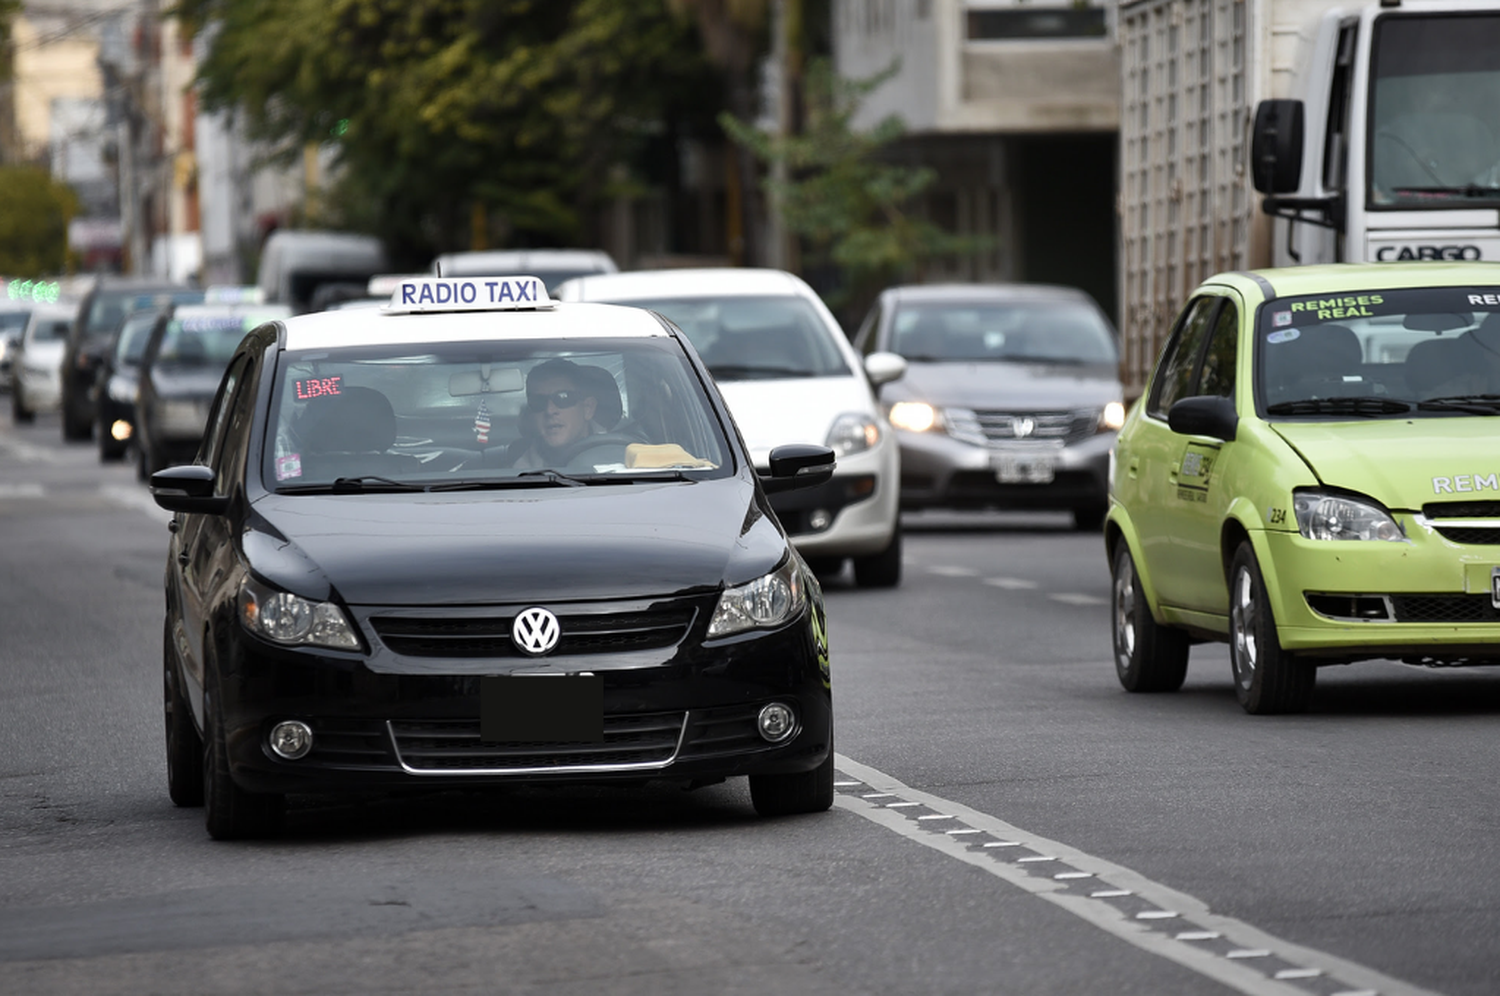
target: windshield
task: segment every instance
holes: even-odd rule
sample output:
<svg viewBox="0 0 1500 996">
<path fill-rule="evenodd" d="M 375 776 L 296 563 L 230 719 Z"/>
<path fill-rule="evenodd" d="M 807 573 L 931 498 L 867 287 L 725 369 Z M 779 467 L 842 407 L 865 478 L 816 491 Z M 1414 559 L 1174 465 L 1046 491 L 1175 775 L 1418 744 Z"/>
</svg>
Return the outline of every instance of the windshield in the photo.
<svg viewBox="0 0 1500 996">
<path fill-rule="evenodd" d="M 889 350 L 915 362 L 997 361 L 1116 365 L 1117 361 L 1116 341 L 1104 317 L 1093 307 L 1076 301 L 1018 301 L 1014 302 L 951 302 L 903 305 L 894 317 Z"/>
<path fill-rule="evenodd" d="M 29 318 L 30 311 L 0 311 L 0 335 L 10 332 L 19 332 L 23 330 Z"/>
<path fill-rule="evenodd" d="M 116 367 L 139 364 L 146 350 L 157 315 L 153 312 L 145 314 L 130 316 L 122 327 L 115 346 L 114 361 Z"/>
<path fill-rule="evenodd" d="M 1500 13 L 1453 16 L 1384 16 L 1375 23 L 1370 157 L 1373 204 L 1431 207 L 1434 201 L 1500 201 Z"/>
<path fill-rule="evenodd" d="M 1267 416 L 1343 420 L 1353 417 L 1439 417 L 1457 414 L 1500 414 L 1500 287 L 1460 287 L 1351 292 L 1327 296 L 1280 298 L 1261 307 L 1256 332 L 1256 409 Z"/>
<path fill-rule="evenodd" d="M 716 380 L 778 379 L 846 375 L 850 369 L 831 337 L 832 333 L 811 303 L 801 298 L 789 295 L 768 297 L 723 297 L 625 301 L 621 303 L 657 311 L 678 326 L 690 339 Z"/>
<path fill-rule="evenodd" d="M 576 340 L 435 344 L 413 354 L 411 346 L 363 346 L 331 351 L 288 353 L 279 362 L 268 437 L 275 442 L 262 467 L 268 485 L 281 491 L 445 489 L 572 486 L 728 475 L 733 465 L 720 422 L 685 352 L 674 339 L 618 339 L 584 347 Z"/>
<path fill-rule="evenodd" d="M 157 289 L 114 289 L 100 292 L 93 298 L 83 335 L 90 338 L 100 337 L 112 332 L 133 312 L 171 304 L 190 304 L 202 302 L 204 298 L 204 290 L 184 288 L 178 289 L 161 288 Z"/>
</svg>

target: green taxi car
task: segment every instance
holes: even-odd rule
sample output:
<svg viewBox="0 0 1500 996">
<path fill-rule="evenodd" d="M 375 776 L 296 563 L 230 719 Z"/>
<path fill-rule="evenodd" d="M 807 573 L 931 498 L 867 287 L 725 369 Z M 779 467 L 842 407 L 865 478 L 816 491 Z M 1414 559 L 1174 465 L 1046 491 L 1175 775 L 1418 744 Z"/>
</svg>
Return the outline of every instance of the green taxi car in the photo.
<svg viewBox="0 0 1500 996">
<path fill-rule="evenodd" d="M 1105 539 L 1113 574 L 1112 629 L 1117 676 L 1127 691 L 1175 691 L 1184 681 L 1190 646 L 1207 641 L 1228 642 L 1237 697 L 1248 713 L 1300 712 L 1310 705 L 1317 667 L 1380 658 L 1431 666 L 1500 665 L 1500 263 L 1416 263 L 1313 266 L 1217 274 L 1196 287 L 1172 329 L 1147 390 L 1128 415 L 1114 449 Z"/>
</svg>

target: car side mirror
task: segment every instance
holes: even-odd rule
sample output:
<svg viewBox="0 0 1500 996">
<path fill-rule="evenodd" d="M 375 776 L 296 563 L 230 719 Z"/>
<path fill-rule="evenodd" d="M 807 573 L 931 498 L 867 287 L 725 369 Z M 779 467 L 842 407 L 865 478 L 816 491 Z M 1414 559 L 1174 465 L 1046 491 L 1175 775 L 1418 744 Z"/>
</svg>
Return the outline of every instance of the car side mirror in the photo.
<svg viewBox="0 0 1500 996">
<path fill-rule="evenodd" d="M 228 508 L 228 497 L 214 494 L 215 475 L 213 469 L 203 465 L 195 464 L 165 468 L 150 475 L 150 490 L 157 505 L 169 511 L 176 512 L 219 515 Z"/>
<path fill-rule="evenodd" d="M 865 371 L 873 387 L 877 388 L 884 384 L 897 380 L 904 376 L 907 369 L 907 362 L 905 358 L 897 354 L 889 352 L 873 352 L 864 359 Z"/>
<path fill-rule="evenodd" d="M 770 453 L 770 473 L 759 478 L 767 493 L 777 493 L 821 485 L 831 480 L 836 464 L 836 458 L 832 448 L 809 444 L 787 444 L 774 448 Z"/>
<path fill-rule="evenodd" d="M 1227 442 L 1235 440 L 1237 433 L 1238 416 L 1232 399 L 1218 396 L 1196 396 L 1183 399 L 1172 405 L 1168 412 L 1168 425 L 1173 432 L 1184 435 L 1193 435 L 1213 437 Z"/>
</svg>

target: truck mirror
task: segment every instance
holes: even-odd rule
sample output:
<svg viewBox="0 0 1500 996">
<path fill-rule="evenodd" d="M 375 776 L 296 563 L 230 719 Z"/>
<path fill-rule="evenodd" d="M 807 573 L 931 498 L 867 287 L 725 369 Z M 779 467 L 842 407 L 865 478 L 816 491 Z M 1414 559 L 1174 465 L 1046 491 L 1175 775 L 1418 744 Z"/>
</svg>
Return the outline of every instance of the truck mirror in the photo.
<svg viewBox="0 0 1500 996">
<path fill-rule="evenodd" d="M 1300 184 L 1304 144 L 1304 106 L 1301 100 L 1272 99 L 1261 101 L 1258 105 L 1253 126 L 1251 148 L 1251 166 L 1253 185 L 1257 191 L 1267 194 L 1283 194 L 1297 191 Z"/>
</svg>

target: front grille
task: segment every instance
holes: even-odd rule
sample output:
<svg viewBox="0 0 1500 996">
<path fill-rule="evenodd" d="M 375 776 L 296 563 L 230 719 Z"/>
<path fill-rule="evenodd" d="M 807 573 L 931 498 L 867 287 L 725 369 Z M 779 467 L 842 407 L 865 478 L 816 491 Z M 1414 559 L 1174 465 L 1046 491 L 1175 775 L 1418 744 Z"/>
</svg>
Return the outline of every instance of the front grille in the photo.
<svg viewBox="0 0 1500 996">
<path fill-rule="evenodd" d="M 1458 518 L 1500 518 L 1500 501 L 1466 501 L 1464 502 L 1448 502 L 1428 503 L 1422 507 L 1422 514 L 1429 519 Z"/>
<path fill-rule="evenodd" d="M 1095 435 L 1102 410 L 1089 409 L 1077 411 L 1030 412 L 987 410 L 974 412 L 988 444 L 1007 443 L 1024 440 L 1062 440 L 1065 445 L 1081 442 Z"/>
<path fill-rule="evenodd" d="M 402 767 L 413 773 L 475 774 L 484 773 L 517 774 L 608 771 L 663 768 L 674 760 L 682 740 L 686 716 L 683 712 L 604 717 L 603 742 L 483 742 L 478 720 L 389 721 L 388 726 Z"/>
<path fill-rule="evenodd" d="M 760 704 L 715 709 L 693 710 L 683 751 L 683 757 L 699 758 L 742 753 L 751 750 L 772 748 L 758 735 L 757 720 Z"/>
<path fill-rule="evenodd" d="M 510 638 L 514 614 L 479 617 L 445 617 L 371 616 L 370 623 L 383 643 L 393 652 L 412 657 L 467 658 L 522 657 Z M 560 640 L 552 655 L 617 653 L 673 647 L 685 637 L 697 613 L 692 607 L 671 606 L 643 611 L 608 613 L 559 613 Z"/>
<path fill-rule="evenodd" d="M 1435 530 L 1443 537 L 1453 543 L 1472 545 L 1500 545 L 1500 522 L 1493 528 L 1477 527 L 1445 527 L 1434 523 Z"/>
<path fill-rule="evenodd" d="M 1489 594 L 1476 595 L 1396 595 L 1391 598 L 1397 622 L 1420 623 L 1487 623 L 1500 622 L 1500 610 L 1495 607 Z"/>
<path fill-rule="evenodd" d="M 320 765 L 355 768 L 387 767 L 394 763 L 390 748 L 390 741 L 383 724 L 372 720 L 356 720 L 311 718 L 307 721 L 314 731 L 313 746 L 307 761 Z"/>
</svg>

